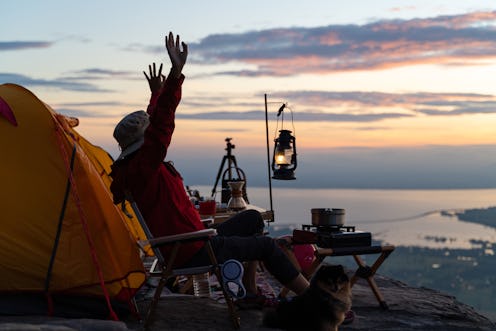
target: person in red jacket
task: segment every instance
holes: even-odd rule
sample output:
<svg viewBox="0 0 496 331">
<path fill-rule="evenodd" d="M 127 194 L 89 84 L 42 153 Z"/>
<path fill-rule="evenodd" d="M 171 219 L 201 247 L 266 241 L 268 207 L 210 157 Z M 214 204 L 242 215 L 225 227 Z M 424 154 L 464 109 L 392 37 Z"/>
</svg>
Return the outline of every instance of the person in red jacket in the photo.
<svg viewBox="0 0 496 331">
<path fill-rule="evenodd" d="M 187 195 L 182 178 L 171 162 L 164 162 L 175 126 L 175 112 L 181 98 L 181 90 L 184 77 L 182 70 L 188 55 L 187 45 L 171 33 L 164 40 L 172 65 L 169 75 L 162 77 L 162 64 L 157 74 L 155 64 L 149 67 L 149 77 L 145 72 L 152 94 L 147 111 L 136 111 L 124 117 L 117 125 L 114 131 L 114 136 L 121 149 L 121 153 L 112 166 L 112 179 L 111 189 L 116 205 L 126 199 L 126 191 L 131 193 L 154 237 L 158 237 L 205 229 L 199 215 Z M 212 238 L 212 246 L 220 264 L 232 258 L 242 262 L 253 261 L 263 261 L 268 271 L 285 286 L 298 294 L 303 292 L 309 285 L 305 277 L 299 272 L 272 238 L 261 235 L 263 231 L 263 220 L 258 212 L 251 210 L 221 224 L 217 229 L 218 235 Z M 203 242 L 199 241 L 183 245 L 177 256 L 175 267 L 188 267 L 209 264 L 209 259 Z M 253 280 L 252 284 L 244 284 L 249 294 L 257 291 Z M 170 254 L 170 246 L 164 246 L 161 250 L 166 259 Z"/>
</svg>

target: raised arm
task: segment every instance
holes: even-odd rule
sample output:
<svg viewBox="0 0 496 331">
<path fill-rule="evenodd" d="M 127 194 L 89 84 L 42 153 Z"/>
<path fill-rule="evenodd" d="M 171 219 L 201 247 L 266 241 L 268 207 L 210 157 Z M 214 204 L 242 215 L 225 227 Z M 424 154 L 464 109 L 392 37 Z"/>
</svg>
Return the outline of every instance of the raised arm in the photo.
<svg viewBox="0 0 496 331">
<path fill-rule="evenodd" d="M 149 76 L 144 70 L 143 72 L 148 82 L 151 91 L 153 95 L 154 94 L 158 93 L 162 87 L 165 80 L 165 76 L 162 73 L 163 64 L 160 64 L 159 70 L 157 74 L 156 68 L 156 64 L 154 62 L 153 64 L 153 68 L 151 64 L 150 66 L 149 64 Z"/>
<path fill-rule="evenodd" d="M 147 111 L 150 116 L 150 125 L 145 133 L 145 141 L 142 147 L 143 154 L 147 157 L 149 166 L 158 166 L 166 156 L 175 126 L 175 111 L 181 99 L 181 88 L 184 77 L 182 74 L 182 70 L 186 62 L 188 51 L 187 46 L 183 41 L 181 44 L 179 36 L 175 37 L 171 32 L 165 38 L 165 44 L 171 63 L 171 70 L 168 76 L 164 79 L 162 72 L 162 65 L 156 71 L 156 65 L 149 65 L 149 74 L 144 73 L 152 92 L 152 96 Z"/>
<path fill-rule="evenodd" d="M 183 68 L 186 62 L 188 54 L 188 47 L 186 43 L 180 41 L 179 34 L 174 41 L 174 36 L 172 32 L 169 32 L 169 35 L 165 37 L 165 45 L 172 65 L 171 74 L 176 78 L 180 78 Z M 180 49 L 182 45 L 182 50 Z"/>
</svg>

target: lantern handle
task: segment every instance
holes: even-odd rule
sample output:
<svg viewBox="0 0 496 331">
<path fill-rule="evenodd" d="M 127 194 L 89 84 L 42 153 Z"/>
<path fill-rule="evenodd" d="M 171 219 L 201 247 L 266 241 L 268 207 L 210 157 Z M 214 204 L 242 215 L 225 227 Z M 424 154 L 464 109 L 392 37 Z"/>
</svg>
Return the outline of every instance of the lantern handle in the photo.
<svg viewBox="0 0 496 331">
<path fill-rule="evenodd" d="M 281 122 L 281 130 L 284 130 L 284 112 L 282 112 L 286 109 L 289 109 L 291 116 L 291 121 L 292 131 L 295 135 L 296 133 L 294 123 L 293 111 L 292 111 L 291 107 L 289 107 L 287 103 L 283 103 L 278 110 L 277 115 L 277 119 L 276 128 L 274 132 L 274 140 L 277 135 L 277 134 L 279 127 L 279 118 L 282 113 Z"/>
</svg>

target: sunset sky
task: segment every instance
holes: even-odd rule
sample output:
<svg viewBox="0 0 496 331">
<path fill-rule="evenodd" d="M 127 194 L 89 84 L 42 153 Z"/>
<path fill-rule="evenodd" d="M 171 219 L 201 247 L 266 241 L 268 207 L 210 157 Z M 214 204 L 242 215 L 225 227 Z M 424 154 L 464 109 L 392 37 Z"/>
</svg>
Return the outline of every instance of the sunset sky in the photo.
<svg viewBox="0 0 496 331">
<path fill-rule="evenodd" d="M 440 188 L 496 187 L 496 6 L 490 1 L 443 0 L 373 1 L 368 0 L 330 1 L 168 1 L 17 1 L 0 1 L 0 83 L 15 83 L 25 86 L 57 112 L 80 118 L 79 131 L 92 142 L 106 149 L 115 157 L 119 152 L 112 136 L 114 126 L 122 116 L 134 110 L 146 108 L 150 91 L 142 73 L 151 62 L 170 64 L 164 48 L 164 36 L 171 30 L 189 44 L 189 58 L 184 70 L 183 99 L 177 111 L 177 125 L 168 159 L 173 159 L 189 184 L 212 184 L 225 148 L 224 138 L 232 137 L 238 162 L 252 180 L 252 185 L 264 186 L 266 175 L 264 93 L 268 98 L 271 142 L 277 129 L 277 109 L 286 102 L 284 128 L 294 131 L 297 140 L 298 158 L 297 180 L 287 185 L 310 187 Z"/>
</svg>

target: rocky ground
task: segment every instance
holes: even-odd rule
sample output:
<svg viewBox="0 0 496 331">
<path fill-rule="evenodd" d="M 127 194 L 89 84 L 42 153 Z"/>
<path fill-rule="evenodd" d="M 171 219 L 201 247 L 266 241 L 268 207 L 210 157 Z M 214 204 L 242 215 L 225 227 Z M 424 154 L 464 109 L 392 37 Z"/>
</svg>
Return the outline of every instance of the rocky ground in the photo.
<svg viewBox="0 0 496 331">
<path fill-rule="evenodd" d="M 339 329 L 343 331 L 349 330 L 360 331 L 370 330 L 383 331 L 437 330 L 442 331 L 491 331 L 496 330 L 496 324 L 478 313 L 472 308 L 457 301 L 454 297 L 424 288 L 412 288 L 400 282 L 376 275 L 376 280 L 389 306 L 389 310 L 381 309 L 366 282 L 359 281 L 353 288 L 353 309 L 357 315 L 354 322 Z M 150 330 L 177 330 L 188 331 L 207 330 L 211 331 L 222 330 L 232 330 L 232 325 L 228 317 L 226 306 L 210 299 L 188 296 L 186 297 L 166 297 L 161 300 L 150 323 Z M 142 325 L 137 321 L 133 319 L 123 322 L 87 320 L 52 319 L 33 317 L 0 317 L 0 330 L 35 330 L 78 331 L 95 330 L 136 331 L 142 329 Z M 266 328 L 261 325 L 263 310 L 244 310 L 239 312 L 241 320 L 241 330 L 262 331 L 275 330 Z"/>
</svg>

